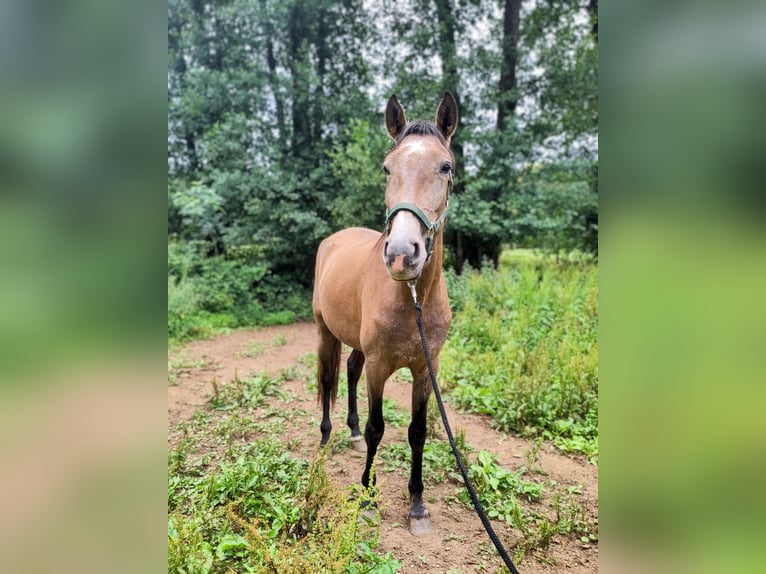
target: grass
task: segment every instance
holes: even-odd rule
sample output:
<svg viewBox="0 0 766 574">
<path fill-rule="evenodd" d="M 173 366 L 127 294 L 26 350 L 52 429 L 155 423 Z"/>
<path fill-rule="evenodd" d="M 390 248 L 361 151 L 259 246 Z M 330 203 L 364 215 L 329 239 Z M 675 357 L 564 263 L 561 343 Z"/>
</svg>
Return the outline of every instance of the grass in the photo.
<svg viewBox="0 0 766 574">
<path fill-rule="evenodd" d="M 273 397 L 286 400 L 290 397 L 281 387 L 283 377 L 271 378 L 268 373 L 258 373 L 244 379 L 238 377 L 220 389 L 216 382 L 212 382 L 214 392 L 210 402 L 213 408 L 220 410 L 229 410 L 239 408 L 251 409 L 266 405 L 269 399 Z"/>
<path fill-rule="evenodd" d="M 177 384 L 178 375 L 184 374 L 196 369 L 212 369 L 217 368 L 218 364 L 205 356 L 201 359 L 195 359 L 188 353 L 180 352 L 168 357 L 167 370 L 168 368 L 168 382 L 174 385 Z"/>
<path fill-rule="evenodd" d="M 399 569 L 401 563 L 389 555 L 376 552 L 379 541 L 379 526 L 360 520 L 360 503 L 363 498 L 357 488 L 342 490 L 331 486 L 325 470 L 325 451 L 320 451 L 310 460 L 294 456 L 291 451 L 298 446 L 294 438 L 285 442 L 278 437 L 285 428 L 284 409 L 275 406 L 285 398 L 280 389 L 281 379 L 258 374 L 244 379 L 236 379 L 218 390 L 206 407 L 196 412 L 192 418 L 171 429 L 175 445 L 168 453 L 168 571 L 217 573 L 238 572 L 332 573 L 367 572 L 392 573 Z M 294 419 L 309 414 L 299 409 L 289 415 Z"/>
<path fill-rule="evenodd" d="M 468 475 L 487 514 L 491 520 L 504 522 L 522 534 L 522 540 L 513 547 L 514 560 L 517 564 L 530 552 L 546 550 L 555 536 L 577 536 L 583 545 L 598 541 L 598 529 L 597 520 L 592 519 L 585 508 L 577 498 L 573 489 L 561 489 L 555 481 L 539 482 L 527 479 L 530 469 L 523 465 L 514 472 L 500 466 L 492 455 L 485 451 L 479 451 L 476 456 L 469 459 Z M 469 508 L 473 508 L 467 489 L 461 488 L 455 497 Z M 550 499 L 550 510 L 541 502 L 546 498 Z M 546 554 L 540 554 L 539 559 L 546 561 Z M 462 484 L 462 476 L 454 475 Z"/>
<path fill-rule="evenodd" d="M 460 481 L 459 471 L 454 460 L 450 445 L 446 440 L 428 440 L 424 448 L 423 459 L 423 471 L 424 483 L 432 485 L 443 483 L 449 480 Z M 411 459 L 410 446 L 405 442 L 395 442 L 384 447 L 378 454 L 379 461 L 383 472 L 409 472 Z M 472 449 L 466 442 L 464 432 L 458 431 L 455 436 L 456 444 L 464 460 Z"/>
<path fill-rule="evenodd" d="M 168 572 L 276 572 L 295 573 L 322 572 L 335 573 L 358 572 L 395 572 L 401 564 L 389 555 L 379 555 L 374 550 L 378 543 L 378 529 L 360 520 L 360 496 L 354 499 L 330 486 L 322 451 L 310 462 L 292 457 L 278 438 L 260 438 L 233 462 L 221 462 L 212 472 L 200 477 L 186 475 L 184 466 L 175 466 L 169 475 Z"/>
<path fill-rule="evenodd" d="M 584 454 L 595 463 L 598 455 L 598 425 L 597 266 L 588 262 L 558 261 L 526 252 L 512 257 L 504 254 L 499 269 L 468 270 L 461 276 L 447 274 L 454 317 L 449 337 L 442 353 L 440 376 L 454 404 L 464 409 L 489 416 L 498 429 L 528 437 L 543 437 L 552 441 L 563 452 Z"/>
<path fill-rule="evenodd" d="M 574 489 L 562 489 L 554 481 L 540 482 L 535 477 L 539 474 L 537 457 L 542 443 L 536 441 L 525 454 L 526 464 L 512 471 L 499 465 L 492 454 L 482 450 L 475 454 L 473 447 L 466 441 L 464 431 L 458 430 L 455 436 L 457 448 L 468 469 L 468 475 L 490 520 L 503 522 L 522 533 L 523 538 L 513 549 L 516 562 L 521 561 L 528 553 L 546 549 L 555 536 L 577 536 L 582 544 L 594 543 L 598 538 L 597 521 L 591 519 L 586 509 L 578 500 Z M 445 502 L 457 502 L 472 510 L 473 506 L 448 442 L 444 440 L 429 440 L 425 446 L 423 458 L 423 474 L 426 488 L 445 483 L 456 485 L 455 495 L 446 497 Z M 404 475 L 409 472 L 411 456 L 409 446 L 404 443 L 392 443 L 378 453 L 380 469 L 387 473 L 397 472 Z M 549 502 L 548 506 L 541 504 L 546 498 Z"/>
<path fill-rule="evenodd" d="M 237 353 L 239 357 L 248 358 L 255 358 L 262 354 L 265 351 L 267 347 L 265 343 L 256 341 L 248 341 L 244 346 L 242 350 Z"/>
</svg>

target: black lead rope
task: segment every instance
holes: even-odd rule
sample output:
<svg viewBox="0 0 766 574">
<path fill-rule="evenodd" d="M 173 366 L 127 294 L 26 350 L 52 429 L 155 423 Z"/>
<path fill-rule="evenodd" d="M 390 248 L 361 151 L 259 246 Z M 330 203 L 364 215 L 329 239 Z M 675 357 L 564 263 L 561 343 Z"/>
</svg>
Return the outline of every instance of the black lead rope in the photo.
<svg viewBox="0 0 766 574">
<path fill-rule="evenodd" d="M 452 451 L 475 509 L 488 535 L 510 572 L 515 574 L 519 573 L 494 530 L 470 480 L 454 440 L 453 434 L 449 425 L 444 407 L 432 366 L 430 354 L 426 341 L 422 318 L 422 309 L 417 299 L 414 283 L 410 283 L 417 316 L 417 323 L 429 373 L 442 420 L 447 434 Z"/>
</svg>

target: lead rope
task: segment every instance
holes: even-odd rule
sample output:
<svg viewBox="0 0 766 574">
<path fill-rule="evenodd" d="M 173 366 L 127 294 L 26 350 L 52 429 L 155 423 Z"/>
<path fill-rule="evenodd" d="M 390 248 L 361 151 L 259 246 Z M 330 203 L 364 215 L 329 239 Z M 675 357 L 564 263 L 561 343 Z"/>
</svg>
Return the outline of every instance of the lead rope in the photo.
<svg viewBox="0 0 766 574">
<path fill-rule="evenodd" d="M 422 319 L 422 309 L 418 301 L 415 286 L 415 281 L 408 282 L 412 295 L 416 311 L 418 329 L 432 385 L 446 433 L 454 456 L 475 509 L 488 535 L 509 571 L 514 574 L 519 573 L 494 530 L 470 480 L 455 442 L 446 414 L 433 369 L 429 350 L 427 344 Z"/>
</svg>

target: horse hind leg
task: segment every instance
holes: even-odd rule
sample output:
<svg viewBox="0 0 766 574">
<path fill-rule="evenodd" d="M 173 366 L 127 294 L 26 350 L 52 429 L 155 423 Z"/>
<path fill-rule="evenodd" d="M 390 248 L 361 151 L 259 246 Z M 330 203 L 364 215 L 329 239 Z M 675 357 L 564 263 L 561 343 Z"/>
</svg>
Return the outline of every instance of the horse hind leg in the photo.
<svg viewBox="0 0 766 574">
<path fill-rule="evenodd" d="M 324 447 L 328 442 L 332 428 L 330 413 L 337 397 L 339 364 L 340 360 L 341 342 L 324 327 L 320 327 L 320 339 L 318 353 L 317 383 L 318 391 L 318 400 L 322 405 L 323 413 L 321 425 L 321 436 L 320 447 Z"/>
<path fill-rule="evenodd" d="M 367 447 L 359 427 L 359 420 L 357 406 L 357 385 L 362 373 L 365 360 L 364 354 L 358 350 L 353 350 L 347 361 L 348 397 L 348 411 L 347 424 L 351 431 L 351 445 L 353 449 L 359 452 L 367 452 Z"/>
</svg>

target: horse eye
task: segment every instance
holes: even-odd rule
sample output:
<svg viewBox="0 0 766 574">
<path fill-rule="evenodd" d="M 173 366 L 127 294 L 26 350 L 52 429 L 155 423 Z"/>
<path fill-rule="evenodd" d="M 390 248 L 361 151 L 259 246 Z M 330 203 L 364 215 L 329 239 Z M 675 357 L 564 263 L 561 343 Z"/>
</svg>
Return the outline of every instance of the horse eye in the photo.
<svg viewBox="0 0 766 574">
<path fill-rule="evenodd" d="M 448 162 L 446 162 L 441 165 L 440 172 L 445 175 L 451 172 L 452 168 L 452 165 Z"/>
<path fill-rule="evenodd" d="M 390 175 L 390 170 L 384 165 L 382 165 L 381 168 L 385 175 Z"/>
</svg>

